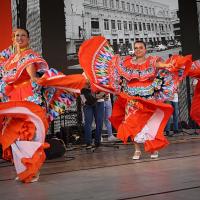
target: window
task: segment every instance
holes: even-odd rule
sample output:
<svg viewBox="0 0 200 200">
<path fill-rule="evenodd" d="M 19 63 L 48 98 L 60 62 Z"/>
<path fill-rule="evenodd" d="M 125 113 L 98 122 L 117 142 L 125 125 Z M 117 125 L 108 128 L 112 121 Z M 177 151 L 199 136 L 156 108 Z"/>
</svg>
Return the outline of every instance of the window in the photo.
<svg viewBox="0 0 200 200">
<path fill-rule="evenodd" d="M 165 29 L 167 32 L 168 28 L 167 23 L 165 26 Z"/>
<path fill-rule="evenodd" d="M 125 44 L 129 44 L 129 39 L 125 39 Z"/>
<path fill-rule="evenodd" d="M 149 8 L 145 7 L 145 12 L 148 16 L 148 9 Z"/>
<path fill-rule="evenodd" d="M 139 31 L 142 31 L 142 25 L 140 21 L 139 24 Z"/>
<path fill-rule="evenodd" d="M 107 0 L 103 0 L 103 6 L 105 7 L 109 6 L 107 4 Z"/>
<path fill-rule="evenodd" d="M 132 31 L 132 23 L 133 22 L 129 21 L 129 30 Z"/>
<path fill-rule="evenodd" d="M 159 27 L 160 31 L 164 31 L 164 27 L 163 24 L 159 24 Z"/>
<path fill-rule="evenodd" d="M 119 0 L 116 0 L 116 8 L 119 9 L 120 8 L 119 4 Z"/>
<path fill-rule="evenodd" d="M 151 31 L 151 28 L 150 23 L 147 23 L 147 30 L 150 31 Z"/>
<path fill-rule="evenodd" d="M 97 0 L 90 0 L 91 5 L 92 4 L 97 5 Z"/>
<path fill-rule="evenodd" d="M 115 20 L 111 20 L 111 29 L 115 29 L 114 30 L 116 29 Z"/>
<path fill-rule="evenodd" d="M 99 19 L 97 18 L 91 18 L 91 28 L 94 29 L 99 29 Z"/>
<path fill-rule="evenodd" d="M 128 30 L 127 23 L 127 21 L 125 21 L 123 22 L 124 26 L 124 30 Z"/>
<path fill-rule="evenodd" d="M 123 39 L 119 39 L 119 43 L 122 44 L 123 44 Z"/>
<path fill-rule="evenodd" d="M 140 6 L 141 10 L 141 13 L 144 13 L 143 8 L 143 6 Z"/>
<path fill-rule="evenodd" d="M 104 30 L 109 30 L 109 20 L 108 19 L 104 19 Z"/>
<path fill-rule="evenodd" d="M 155 26 L 155 30 L 158 31 L 158 28 L 156 23 Z"/>
<path fill-rule="evenodd" d="M 125 8 L 125 2 L 123 1 L 121 2 L 122 6 L 122 10 L 125 10 L 123 11 L 127 10 Z"/>
<path fill-rule="evenodd" d="M 118 20 L 117 22 L 118 30 L 122 30 L 122 27 L 121 20 Z"/>
<path fill-rule="evenodd" d="M 114 1 L 112 0 L 110 0 L 110 7 L 113 8 L 114 8 Z"/>
<path fill-rule="evenodd" d="M 137 24 L 137 22 L 134 22 L 134 28 L 137 32 L 138 29 Z"/>
<path fill-rule="evenodd" d="M 136 5 L 132 4 L 132 12 L 135 12 L 135 6 Z"/>
<path fill-rule="evenodd" d="M 143 30 L 146 30 L 146 25 L 147 24 L 143 23 Z"/>
<path fill-rule="evenodd" d="M 154 31 L 154 25 L 155 24 L 151 23 L 151 30 Z"/>
<path fill-rule="evenodd" d="M 175 28 L 180 28 L 180 24 L 178 23 L 177 23 L 172 26 Z M 169 26 L 170 26 L 170 25 L 169 24 Z"/>
<path fill-rule="evenodd" d="M 136 5 L 136 12 L 140 13 L 139 12 L 139 5 Z"/>
<path fill-rule="evenodd" d="M 150 15 L 152 15 L 152 9 L 150 7 L 149 10 Z"/>
<path fill-rule="evenodd" d="M 151 14 L 155 15 L 155 10 L 156 9 L 152 8 L 152 12 L 154 13 Z"/>
<path fill-rule="evenodd" d="M 130 3 L 127 3 L 127 10 L 130 11 Z"/>
</svg>

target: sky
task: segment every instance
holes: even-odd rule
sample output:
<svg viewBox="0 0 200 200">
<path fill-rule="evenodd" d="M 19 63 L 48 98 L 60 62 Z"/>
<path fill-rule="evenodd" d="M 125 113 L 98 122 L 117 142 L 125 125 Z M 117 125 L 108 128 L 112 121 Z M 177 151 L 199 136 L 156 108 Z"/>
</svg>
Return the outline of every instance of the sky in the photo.
<svg viewBox="0 0 200 200">
<path fill-rule="evenodd" d="M 178 0 L 152 0 L 150 1 L 158 2 L 168 5 L 169 5 L 170 9 L 170 10 L 177 9 L 178 9 Z"/>
</svg>

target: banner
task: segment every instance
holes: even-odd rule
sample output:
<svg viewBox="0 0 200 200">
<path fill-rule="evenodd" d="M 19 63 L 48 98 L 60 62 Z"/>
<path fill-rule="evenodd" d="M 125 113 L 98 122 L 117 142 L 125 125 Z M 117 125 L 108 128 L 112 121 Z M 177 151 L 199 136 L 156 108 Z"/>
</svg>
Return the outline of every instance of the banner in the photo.
<svg viewBox="0 0 200 200">
<path fill-rule="evenodd" d="M 1 51 L 11 45 L 12 40 L 11 42 L 12 26 L 12 17 L 11 4 L 11 0 L 0 0 L 0 51 Z"/>
</svg>

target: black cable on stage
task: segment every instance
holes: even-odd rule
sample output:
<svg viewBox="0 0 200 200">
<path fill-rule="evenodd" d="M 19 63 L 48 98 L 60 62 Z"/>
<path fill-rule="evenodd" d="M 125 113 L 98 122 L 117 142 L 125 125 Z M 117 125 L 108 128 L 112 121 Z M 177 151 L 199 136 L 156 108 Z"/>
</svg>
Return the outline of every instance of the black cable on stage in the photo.
<svg viewBox="0 0 200 200">
<path fill-rule="evenodd" d="M 73 156 L 67 156 L 63 157 L 64 159 L 63 160 L 59 160 L 53 161 L 53 159 L 51 160 L 46 160 L 45 163 L 52 164 L 52 163 L 65 162 L 73 160 L 75 160 L 75 157 Z M 0 161 L 0 168 L 8 167 L 12 167 L 13 165 L 6 161 L 2 161 L 1 163 Z M 7 165 L 3 165 L 6 164 L 7 163 Z"/>
<path fill-rule="evenodd" d="M 45 163 L 52 164 L 53 163 L 64 162 L 68 161 L 75 160 L 75 157 L 73 156 L 65 156 L 63 160 L 59 160 L 53 161 L 53 159 L 51 160 L 46 160 Z"/>
<path fill-rule="evenodd" d="M 160 195 L 164 194 L 168 194 L 177 192 L 190 190 L 199 189 L 200 187 L 200 186 L 195 186 L 191 187 L 183 188 L 172 190 L 162 192 L 154 193 L 147 194 L 135 196 L 125 198 L 115 199 L 118 200 L 122 200 L 137 199 L 147 197 Z"/>
<path fill-rule="evenodd" d="M 11 181 L 9 180 L 14 180 L 14 178 L 9 178 L 7 179 L 0 179 L 0 182 Z"/>
</svg>

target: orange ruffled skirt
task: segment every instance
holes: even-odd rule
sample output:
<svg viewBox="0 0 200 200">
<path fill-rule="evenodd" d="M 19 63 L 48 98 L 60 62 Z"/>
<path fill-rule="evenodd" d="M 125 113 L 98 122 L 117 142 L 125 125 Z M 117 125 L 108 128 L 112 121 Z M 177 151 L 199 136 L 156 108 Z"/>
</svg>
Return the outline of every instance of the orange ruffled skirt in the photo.
<svg viewBox="0 0 200 200">
<path fill-rule="evenodd" d="M 174 109 L 169 105 L 161 102 L 150 100 L 146 100 L 141 98 L 135 97 L 130 97 L 122 93 L 114 103 L 113 111 L 112 115 L 110 119 L 113 125 L 117 131 L 117 137 L 125 143 L 127 142 L 128 138 L 138 143 L 144 143 L 145 151 L 149 152 L 153 152 L 162 148 L 166 147 L 169 143 L 163 134 L 164 129 Z"/>
<path fill-rule="evenodd" d="M 12 160 L 15 166 L 18 178 L 23 182 L 30 182 L 36 176 L 44 161 L 46 157 L 43 149 L 48 147 L 48 145 L 44 143 L 45 139 L 45 135 L 47 131 L 48 124 L 45 111 L 39 106 L 34 103 L 30 102 L 25 102 L 19 101 L 17 102 L 8 102 L 0 103 L 0 118 L 1 124 L 0 144 L 2 145 L 3 153 L 3 158 L 7 160 Z"/>
</svg>

